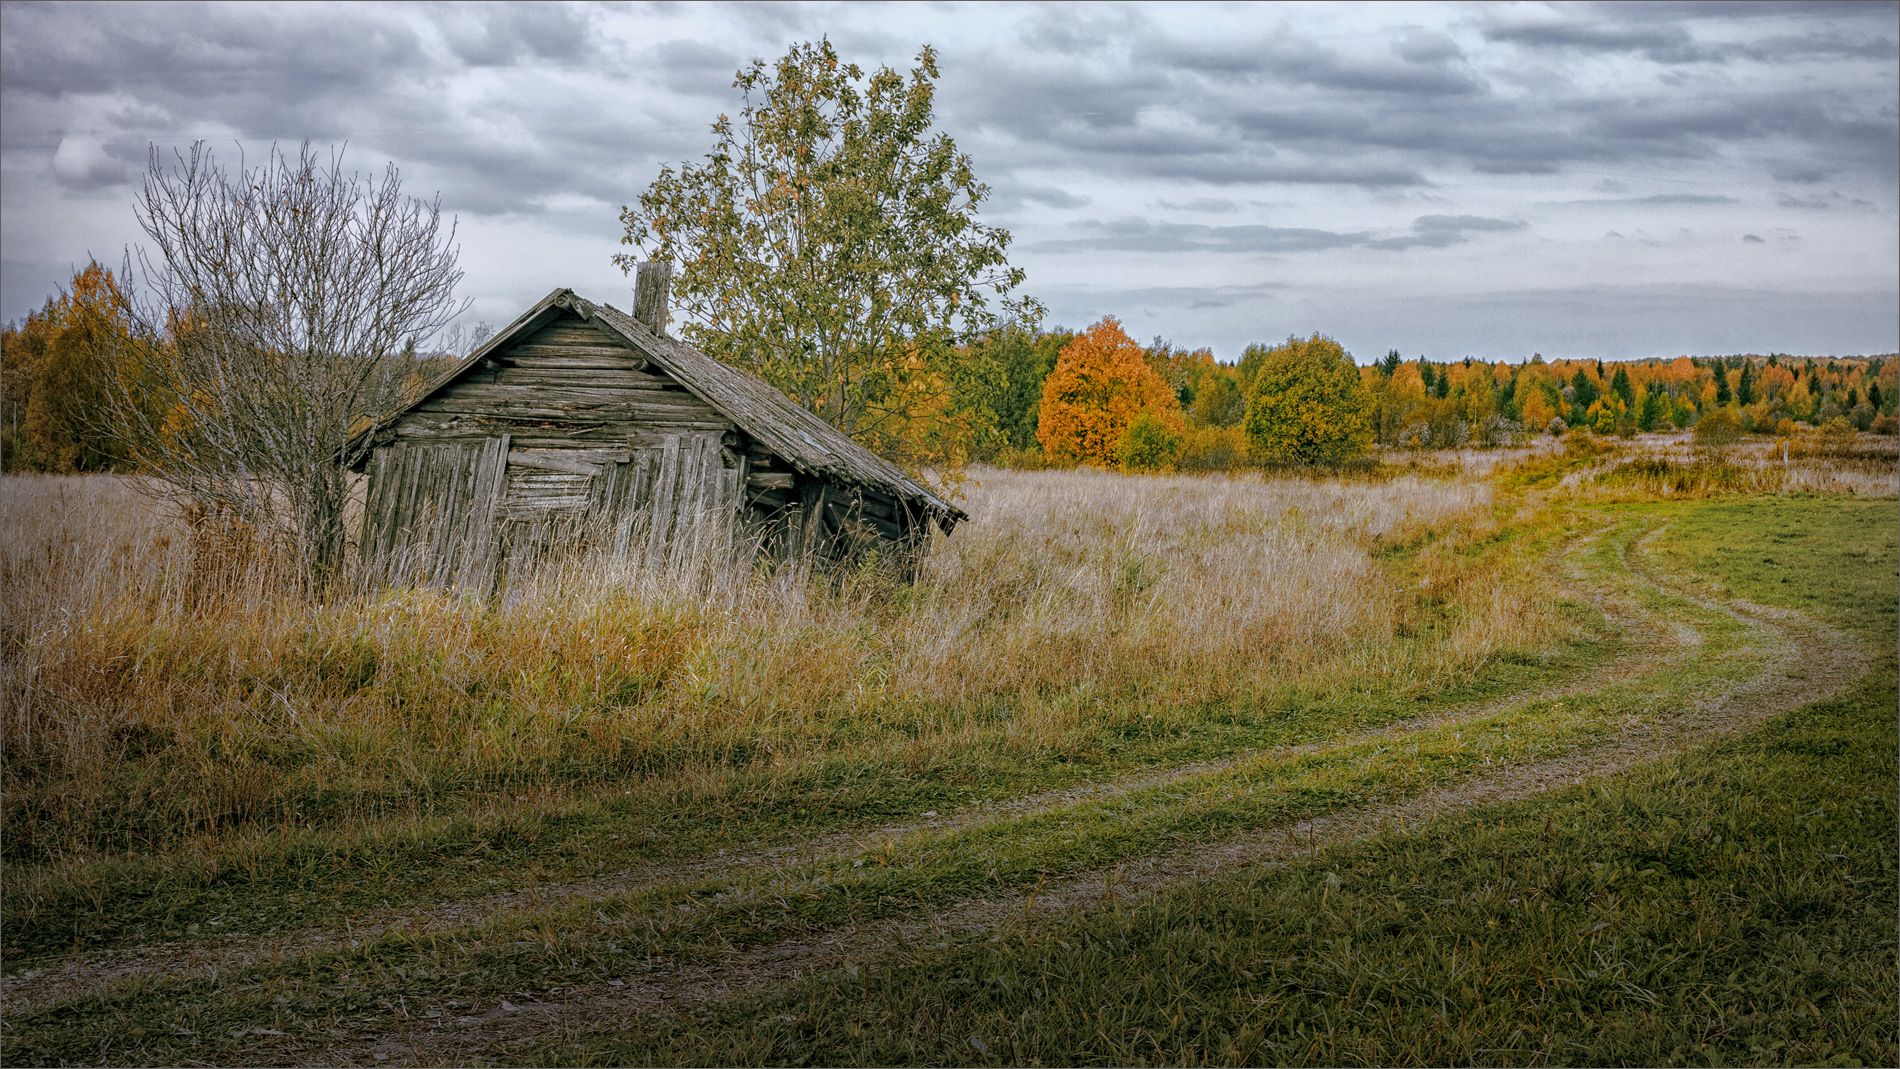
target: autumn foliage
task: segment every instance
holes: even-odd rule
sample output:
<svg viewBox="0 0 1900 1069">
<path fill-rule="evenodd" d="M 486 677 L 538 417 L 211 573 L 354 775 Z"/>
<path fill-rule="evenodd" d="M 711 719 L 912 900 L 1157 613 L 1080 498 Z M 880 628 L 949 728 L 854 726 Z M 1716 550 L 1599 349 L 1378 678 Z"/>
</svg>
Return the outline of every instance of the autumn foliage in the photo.
<svg viewBox="0 0 1900 1069">
<path fill-rule="evenodd" d="M 75 273 L 66 289 L 20 323 L 0 331 L 0 446 L 6 468 L 61 472 L 109 470 L 126 466 L 128 459 L 101 436 L 113 378 L 123 372 L 115 361 L 129 330 L 126 299 L 112 272 L 93 261 Z"/>
<path fill-rule="evenodd" d="M 1051 459 L 1113 467 L 1123 461 L 1123 438 L 1140 416 L 1150 416 L 1157 430 L 1179 435 L 1185 423 L 1176 394 L 1145 360 L 1142 347 L 1129 337 L 1115 318 L 1107 316 L 1070 341 L 1059 353 L 1056 365 L 1044 383 L 1036 437 Z"/>
<path fill-rule="evenodd" d="M 1374 440 L 1369 415 L 1370 402 L 1355 366 L 1339 342 L 1318 333 L 1305 339 L 1294 337 L 1266 352 L 1254 382 L 1243 426 L 1257 456 L 1267 463 L 1285 465 L 1336 465 L 1365 454 Z"/>
</svg>

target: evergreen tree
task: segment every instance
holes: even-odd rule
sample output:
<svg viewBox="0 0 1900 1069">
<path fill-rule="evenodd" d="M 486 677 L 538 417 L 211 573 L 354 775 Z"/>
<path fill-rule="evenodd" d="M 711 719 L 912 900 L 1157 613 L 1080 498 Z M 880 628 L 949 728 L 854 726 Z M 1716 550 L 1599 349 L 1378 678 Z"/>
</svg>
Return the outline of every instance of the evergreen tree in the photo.
<svg viewBox="0 0 1900 1069">
<path fill-rule="evenodd" d="M 1755 402 L 1755 375 L 1752 361 L 1745 361 L 1737 384 L 1736 393 L 1737 399 L 1740 404 L 1746 406 Z"/>
<path fill-rule="evenodd" d="M 1664 391 L 1658 386 L 1653 384 L 1645 389 L 1638 417 L 1639 428 L 1645 432 L 1657 429 L 1668 416 L 1668 408 Z"/>
<path fill-rule="evenodd" d="M 1725 406 L 1729 404 L 1732 398 L 1727 376 L 1725 365 L 1717 362 L 1714 366 L 1714 380 L 1717 392 L 1715 402 L 1717 406 Z"/>
<path fill-rule="evenodd" d="M 1619 365 L 1612 379 L 1611 388 L 1612 392 L 1622 399 L 1625 405 L 1634 407 L 1635 401 L 1635 396 L 1632 382 L 1625 368 Z"/>
<path fill-rule="evenodd" d="M 1877 382 L 1870 385 L 1868 396 L 1870 406 L 1877 412 L 1881 412 L 1884 400 L 1883 394 Z"/>
<path fill-rule="evenodd" d="M 1390 379 L 1402 364 L 1402 358 L 1398 350 L 1394 348 L 1389 351 L 1378 366 L 1383 376 Z"/>
<path fill-rule="evenodd" d="M 1581 409 L 1587 409 L 1601 396 L 1600 391 L 1594 382 L 1583 369 L 1578 369 L 1571 382 L 1573 390 L 1573 404 Z"/>
</svg>

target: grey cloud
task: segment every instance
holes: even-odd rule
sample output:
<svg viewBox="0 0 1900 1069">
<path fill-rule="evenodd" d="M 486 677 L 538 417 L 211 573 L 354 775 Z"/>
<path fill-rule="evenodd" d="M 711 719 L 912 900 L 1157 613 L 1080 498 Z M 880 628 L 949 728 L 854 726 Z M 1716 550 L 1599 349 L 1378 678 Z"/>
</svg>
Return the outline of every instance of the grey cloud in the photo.
<svg viewBox="0 0 1900 1069">
<path fill-rule="evenodd" d="M 673 91 L 688 95 L 724 94 L 729 92 L 735 74 L 750 62 L 739 50 L 689 39 L 668 41 L 648 48 L 645 59 L 657 69 L 663 84 Z"/>
<path fill-rule="evenodd" d="M 1454 39 L 1442 33 L 1412 29 L 1397 36 L 1390 45 L 1393 54 L 1413 63 L 1424 64 L 1437 64 L 1455 60 L 1462 61 L 1466 58 L 1463 50 Z"/>
<path fill-rule="evenodd" d="M 1399 250 L 1416 247 L 1442 248 L 1467 242 L 1473 234 L 1517 231 L 1527 229 L 1526 222 L 1471 215 L 1451 215 L 1436 214 L 1422 216 L 1415 220 L 1411 233 L 1376 239 L 1366 242 L 1370 247 Z"/>
<path fill-rule="evenodd" d="M 1037 205 L 1060 209 L 1074 209 L 1084 207 L 1091 203 L 1091 198 L 1057 186 L 1017 183 L 1008 183 L 996 187 L 989 203 L 992 207 L 1003 208 L 1031 205 Z"/>
<path fill-rule="evenodd" d="M 1808 184 L 1823 181 L 1839 172 L 1839 168 L 1815 164 L 1776 165 L 1770 169 L 1771 176 L 1780 181 Z"/>
<path fill-rule="evenodd" d="M 1034 48 L 1070 57 L 1119 50 L 1130 40 L 1143 36 L 1153 28 L 1148 20 L 1133 9 L 1118 6 L 1061 4 L 1045 6 L 1025 21 L 1021 31 L 1025 41 Z"/>
<path fill-rule="evenodd" d="M 1126 288 L 1083 286 L 1056 286 L 1046 288 L 1050 297 L 1067 303 L 1090 298 L 1097 304 L 1108 307 L 1139 305 L 1196 309 L 1221 308 L 1270 300 L 1281 287 L 1270 283 L 1242 285 L 1141 287 Z"/>
<path fill-rule="evenodd" d="M 1727 195 L 1683 193 L 1664 193 L 1644 196 L 1582 199 L 1562 202 L 1569 205 L 1586 206 L 1594 205 L 1615 206 L 1639 205 L 1662 206 L 1726 205 L 1736 203 L 1736 199 Z"/>
<path fill-rule="evenodd" d="M 1630 203 L 1654 205 L 1711 205 L 1736 203 L 1734 198 L 1725 195 L 1705 194 L 1678 193 L 1674 194 L 1657 194 L 1631 199 Z"/>
<path fill-rule="evenodd" d="M 1751 233 L 1742 235 L 1742 243 L 1765 244 L 1765 240 L 1757 235 Z"/>
<path fill-rule="evenodd" d="M 571 80 L 592 69 L 617 70 L 592 28 L 596 10 L 552 5 L 428 9 L 210 6 L 190 8 L 151 6 L 8 10 L 4 56 L 8 151 L 20 148 L 23 135 L 51 147 L 51 173 L 74 190 L 128 184 L 144 167 L 147 143 L 175 146 L 223 130 L 254 149 L 268 140 L 349 143 L 354 159 L 388 152 L 414 181 L 411 166 L 433 167 L 448 210 L 475 214 L 537 212 L 555 196 L 576 195 L 610 201 L 628 197 L 639 149 L 675 148 L 637 108 L 576 107 L 583 94 L 599 95 L 598 81 L 576 94 Z M 109 92 L 127 99 L 99 125 L 73 132 L 15 120 L 58 109 L 77 95 Z M 444 80 L 480 66 L 515 66 L 526 72 L 468 102 L 451 97 Z M 212 144 L 223 158 L 237 155 L 213 136 Z"/>
<path fill-rule="evenodd" d="M 1198 197 L 1179 201 L 1160 199 L 1152 202 L 1154 207 L 1165 210 L 1220 214 L 1229 214 L 1239 211 L 1240 205 L 1235 201 L 1227 198 L 1213 197 Z"/>
<path fill-rule="evenodd" d="M 1278 34 L 1267 37 L 1212 41 L 1194 41 L 1152 33 L 1140 47 L 1140 60 L 1199 75 L 1375 94 L 1420 95 L 1465 95 L 1485 92 L 1486 84 L 1465 65 L 1463 54 L 1449 38 L 1416 35 L 1394 42 L 1389 50 L 1403 61 L 1356 59 L 1331 51 L 1316 43 Z"/>
<path fill-rule="evenodd" d="M 1873 203 L 1863 198 L 1847 197 L 1837 190 L 1824 194 L 1800 196 L 1784 192 L 1777 195 L 1774 201 L 1777 207 L 1787 210 L 1805 210 L 1818 211 L 1831 210 L 1845 207 L 1856 210 L 1870 210 L 1876 208 Z"/>
<path fill-rule="evenodd" d="M 1676 63 L 1705 61 L 1715 56 L 1696 44 L 1688 32 L 1674 25 L 1636 25 L 1564 19 L 1560 21 L 1517 22 L 1490 26 L 1483 30 L 1487 39 L 1535 48 L 1585 52 L 1623 52 L 1640 53 L 1657 62 Z"/>
<path fill-rule="evenodd" d="M 455 56 L 473 66 L 506 66 L 525 61 L 573 64 L 586 60 L 599 49 L 592 31 L 594 19 L 591 9 L 558 4 L 538 4 L 531 6 L 492 4 L 464 9 L 464 17 L 442 20 L 442 34 Z"/>
<path fill-rule="evenodd" d="M 1432 186 L 1436 168 L 1453 167 L 1483 174 L 1549 176 L 1582 165 L 1641 166 L 1664 160 L 1712 159 L 1747 149 L 1780 173 L 1791 154 L 1891 176 L 1896 117 L 1881 97 L 1798 83 L 1738 93 L 1727 83 L 1684 81 L 1659 94 L 1656 78 L 1618 90 L 1570 87 L 1557 69 L 1536 79 L 1533 93 L 1492 94 L 1471 57 L 1444 35 L 1408 29 L 1386 45 L 1397 59 L 1372 60 L 1287 34 L 1193 41 L 1146 25 L 1128 31 L 1127 11 L 1118 23 L 1083 20 L 1075 25 L 1045 13 L 1032 20 L 1053 45 L 1093 49 L 1088 64 L 1030 63 L 1011 57 L 992 65 L 957 104 L 984 116 L 984 134 L 1008 146 L 1011 158 L 1044 165 L 1080 161 L 1098 172 L 1220 185 L 1299 183 L 1382 189 Z M 1687 50 L 1688 32 L 1675 25 L 1564 10 L 1550 29 L 1492 26 L 1494 33 L 1602 46 Z"/>
<path fill-rule="evenodd" d="M 1590 54 L 1634 54 L 1664 65 L 1726 64 L 1738 59 L 1768 64 L 1813 60 L 1886 59 L 1894 54 L 1895 41 L 1880 34 L 1870 21 L 1857 32 L 1837 29 L 1764 36 L 1745 41 L 1702 41 L 1683 27 L 1694 19 L 1654 19 L 1652 5 L 1620 5 L 1595 8 L 1595 15 L 1523 20 L 1508 14 L 1484 29 L 1487 39 L 1534 49 Z M 1835 9 L 1835 13 L 1863 22 L 1879 5 Z M 1802 9 L 1803 17 L 1828 13 L 1819 7 Z"/>
<path fill-rule="evenodd" d="M 71 189 L 88 190 L 116 186 L 131 181 L 142 169 L 145 159 L 145 147 L 124 138 L 114 138 L 107 141 L 79 134 L 69 134 L 61 138 L 52 158 L 51 167 L 53 174 Z"/>
<path fill-rule="evenodd" d="M 1417 218 L 1408 231 L 1392 234 L 1250 224 L 1219 225 L 1169 222 L 1131 216 L 1112 220 L 1084 220 L 1073 227 L 1081 236 L 1045 241 L 1035 247 L 1041 251 L 1103 251 L 1148 253 L 1211 252 L 1254 254 L 1298 253 L 1359 247 L 1379 249 L 1442 248 L 1467 242 L 1473 234 L 1525 230 L 1524 222 L 1469 215 L 1428 215 Z"/>
<path fill-rule="evenodd" d="M 1046 241 L 1037 247 L 1047 251 L 1185 252 L 1189 251 L 1258 253 L 1314 251 L 1362 244 L 1366 236 L 1308 228 L 1289 228 L 1254 224 L 1222 225 L 1171 223 L 1146 218 L 1126 217 L 1113 220 L 1084 220 L 1071 228 L 1084 236 Z"/>
</svg>

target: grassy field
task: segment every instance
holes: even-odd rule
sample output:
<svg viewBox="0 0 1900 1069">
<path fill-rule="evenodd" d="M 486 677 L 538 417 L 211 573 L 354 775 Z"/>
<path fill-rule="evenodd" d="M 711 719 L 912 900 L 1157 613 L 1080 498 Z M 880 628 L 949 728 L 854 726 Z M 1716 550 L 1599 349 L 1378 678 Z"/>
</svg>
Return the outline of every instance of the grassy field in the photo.
<svg viewBox="0 0 1900 1069">
<path fill-rule="evenodd" d="M 311 605 L 219 588 L 164 514 L 112 480 L 7 479 L 3 592 L 5 1058 L 9 1063 L 914 1063 L 1892 1062 L 1895 1052 L 1895 504 L 1887 460 L 1709 461 L 1657 444 L 1439 458 L 1346 481 L 981 472 L 969 506 L 975 517 L 907 588 L 870 573 L 816 586 L 765 574 L 665 576 L 583 562 L 495 605 L 403 591 Z"/>
</svg>

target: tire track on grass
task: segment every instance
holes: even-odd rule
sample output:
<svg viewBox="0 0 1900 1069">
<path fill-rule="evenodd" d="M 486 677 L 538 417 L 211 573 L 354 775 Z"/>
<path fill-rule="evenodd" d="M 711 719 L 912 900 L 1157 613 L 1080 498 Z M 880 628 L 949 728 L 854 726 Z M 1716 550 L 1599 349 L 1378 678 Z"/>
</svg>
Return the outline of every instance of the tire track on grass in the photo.
<svg viewBox="0 0 1900 1069">
<path fill-rule="evenodd" d="M 1484 719 L 1523 705 L 1581 696 L 1650 672 L 1691 652 L 1702 641 L 1698 632 L 1678 621 L 1659 621 L 1641 613 L 1634 601 L 1598 590 L 1581 572 L 1577 556 L 1611 529 L 1607 526 L 1568 541 L 1556 554 L 1574 591 L 1613 623 L 1637 637 L 1637 654 L 1587 680 L 1527 690 L 1305 743 L 1245 749 L 1227 756 L 966 807 L 941 816 L 929 812 L 919 819 L 823 835 L 750 850 L 720 850 L 689 861 L 640 865 L 605 876 L 543 884 L 499 893 L 408 908 L 375 910 L 335 923 L 262 936 L 246 935 L 148 944 L 60 958 L 0 977 L 0 1001 L 11 1013 L 37 1010 L 97 994 L 142 978 L 189 979 L 320 952 L 354 949 L 391 933 L 424 935 L 466 928 L 503 913 L 544 909 L 661 887 L 740 875 L 769 875 L 772 871 L 875 851 L 920 833 L 957 831 L 1000 820 L 1023 817 L 1224 773 L 1263 759 L 1292 759 L 1333 748 L 1402 737 L 1418 731 Z"/>
<path fill-rule="evenodd" d="M 1035 917 L 1158 892 L 1243 869 L 1289 863 L 1353 839 L 1423 828 L 1441 816 L 1481 805 L 1516 801 L 1632 768 L 1759 727 L 1774 717 L 1832 697 L 1854 683 L 1867 669 L 1861 644 L 1843 631 L 1794 611 L 1701 594 L 1635 560 L 1662 527 L 1623 547 L 1632 572 L 1705 609 L 1729 616 L 1747 628 L 1758 644 L 1760 671 L 1687 704 L 1671 715 L 1630 720 L 1606 743 L 1546 760 L 1511 766 L 1407 798 L 1323 815 L 1214 842 L 1183 847 L 1021 892 L 974 898 L 928 917 L 904 916 L 853 925 L 743 951 L 715 963 L 665 967 L 605 984 L 568 986 L 546 1001 L 507 1002 L 481 1013 L 426 1021 L 406 1021 L 379 1036 L 322 1050 L 323 1061 L 352 1064 L 426 1064 L 511 1060 L 550 1041 L 612 1027 L 632 1015 L 665 1012 L 739 995 L 861 960 L 925 950 L 1034 921 Z"/>
</svg>

